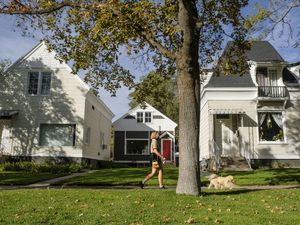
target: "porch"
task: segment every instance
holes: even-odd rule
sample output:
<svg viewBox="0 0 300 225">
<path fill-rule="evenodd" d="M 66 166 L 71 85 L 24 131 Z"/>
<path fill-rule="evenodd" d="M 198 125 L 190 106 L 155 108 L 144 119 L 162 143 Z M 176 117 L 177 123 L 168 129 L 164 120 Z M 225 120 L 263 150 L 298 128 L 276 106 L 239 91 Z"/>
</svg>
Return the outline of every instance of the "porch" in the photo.
<svg viewBox="0 0 300 225">
<path fill-rule="evenodd" d="M 249 170 L 251 167 L 250 155 L 245 148 L 244 142 L 242 137 L 240 134 L 240 128 L 244 127 L 244 121 L 246 114 L 244 110 L 236 108 L 237 109 L 209 109 L 209 123 L 210 137 L 209 141 L 210 169 L 217 171 L 222 168 L 230 167 L 233 169 L 245 170 Z"/>
</svg>

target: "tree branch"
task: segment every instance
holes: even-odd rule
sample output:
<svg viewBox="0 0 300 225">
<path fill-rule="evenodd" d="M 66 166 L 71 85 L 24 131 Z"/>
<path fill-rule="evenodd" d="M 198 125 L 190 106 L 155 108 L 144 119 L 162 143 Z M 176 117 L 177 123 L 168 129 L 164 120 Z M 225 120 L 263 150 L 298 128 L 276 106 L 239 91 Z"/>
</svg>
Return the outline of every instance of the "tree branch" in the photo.
<svg viewBox="0 0 300 225">
<path fill-rule="evenodd" d="M 19 0 L 11 1 L 9 5 L 6 5 L 0 8 L 0 14 L 21 15 L 37 15 L 50 14 L 62 9 L 66 7 L 80 8 L 85 9 L 91 11 L 102 9 L 106 6 L 108 9 L 112 10 L 113 13 L 121 18 L 123 18 L 127 21 L 131 21 L 119 11 L 111 7 L 107 4 L 103 3 L 99 3 L 98 1 L 94 1 L 89 7 L 83 4 L 79 1 L 74 2 L 66 0 L 44 9 L 40 8 L 35 8 L 30 5 L 23 5 Z M 150 31 L 150 32 L 145 29 L 140 25 L 129 23 L 130 27 L 140 33 L 141 38 L 147 42 L 154 48 L 161 52 L 164 56 L 175 60 L 176 55 L 165 47 L 159 41 L 155 39 L 155 35 Z"/>
</svg>

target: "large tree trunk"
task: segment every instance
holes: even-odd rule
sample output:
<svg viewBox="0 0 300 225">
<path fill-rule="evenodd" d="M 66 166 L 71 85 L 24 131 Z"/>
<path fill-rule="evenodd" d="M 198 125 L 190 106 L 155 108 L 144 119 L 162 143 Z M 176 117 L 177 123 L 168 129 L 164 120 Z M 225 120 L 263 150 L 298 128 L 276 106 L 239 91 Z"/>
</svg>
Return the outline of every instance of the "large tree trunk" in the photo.
<svg viewBox="0 0 300 225">
<path fill-rule="evenodd" d="M 177 194 L 200 195 L 200 180 L 199 157 L 199 128 L 200 96 L 199 61 L 198 63 L 199 35 L 196 27 L 197 11 L 195 1 L 180 0 L 179 3 L 179 25 L 182 30 L 183 40 L 183 44 L 177 56 L 177 79 L 179 99 L 179 176 L 176 190 Z"/>
</svg>

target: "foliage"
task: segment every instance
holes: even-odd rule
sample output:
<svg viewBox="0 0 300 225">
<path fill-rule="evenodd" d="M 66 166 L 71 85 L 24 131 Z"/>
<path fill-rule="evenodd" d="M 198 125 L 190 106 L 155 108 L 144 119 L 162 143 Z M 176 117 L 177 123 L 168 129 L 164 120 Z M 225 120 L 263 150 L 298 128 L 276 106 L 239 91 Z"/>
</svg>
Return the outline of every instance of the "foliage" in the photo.
<svg viewBox="0 0 300 225">
<path fill-rule="evenodd" d="M 298 24 L 298 19 L 297 19 L 300 15 L 299 11 L 300 7 L 300 3 L 299 0 L 288 0 L 284 1 L 278 0 L 269 0 L 268 6 L 256 4 L 256 15 L 248 16 L 244 22 L 246 28 L 252 36 L 257 37 L 257 39 L 263 39 L 267 38 L 278 39 L 282 38 L 285 43 L 290 45 L 296 48 L 300 48 L 300 30 Z"/>
<path fill-rule="evenodd" d="M 178 19 L 179 2 L 175 0 L 160 1 L 132 0 L 125 1 L 109 0 L 100 2 L 87 0 L 75 1 L 55 1 L 41 0 L 39 1 L 7 1 L 0 3 L 0 13 L 18 15 L 18 26 L 22 27 L 25 34 L 31 33 L 30 27 L 34 29 L 40 29 L 44 34 L 50 50 L 56 50 L 60 60 L 74 61 L 74 73 L 81 69 L 87 71 L 85 79 L 96 89 L 101 86 L 115 94 L 115 89 L 120 87 L 121 83 L 132 88 L 134 78 L 129 71 L 122 66 L 119 60 L 120 54 L 124 52 L 135 61 L 153 62 L 156 67 L 166 71 L 174 67 L 174 60 L 180 56 L 183 34 Z M 236 57 L 238 61 L 244 57 L 240 54 L 248 47 L 244 47 L 245 29 L 240 12 L 241 8 L 247 5 L 248 0 L 233 0 L 229 1 L 196 1 L 190 4 L 196 4 L 199 14 L 195 25 L 200 35 L 199 56 L 199 61 L 202 68 L 214 61 L 214 57 L 222 48 L 222 41 L 228 36 L 234 40 L 238 47 L 237 52 L 241 57 Z"/>
<path fill-rule="evenodd" d="M 0 60 L 0 75 L 3 75 L 1 76 L 5 75 L 5 73 L 7 69 L 9 66 L 10 64 L 11 66 L 11 61 L 8 59 L 3 59 L 5 60 Z"/>
<path fill-rule="evenodd" d="M 177 87 L 176 83 L 169 74 L 164 74 L 158 71 L 151 71 L 148 75 L 141 78 L 141 82 L 136 86 L 134 91 L 129 95 L 130 101 L 129 105 L 131 109 L 132 108 L 136 107 L 139 103 L 144 102 L 148 103 L 177 123 L 178 123 L 178 106 Z"/>
<path fill-rule="evenodd" d="M 66 189 L 58 190 L 37 189 L 33 190 L 24 190 L 0 191 L 1 207 L 0 221 L 2 225 L 19 224 L 63 224 L 67 225 L 78 224 L 145 224 L 149 225 L 156 224 L 228 224 L 236 225 L 243 224 L 259 224 L 294 225 L 299 224 L 300 216 L 298 212 L 300 207 L 300 189 L 280 190 L 244 191 L 205 191 L 203 196 L 199 197 L 195 197 L 183 195 L 175 195 L 174 190 L 107 190 L 85 189 Z"/>
<path fill-rule="evenodd" d="M 82 169 L 80 165 L 78 164 L 66 164 L 62 165 L 56 164 L 58 165 L 53 165 L 45 163 L 40 164 L 36 163 L 28 162 L 8 162 L 0 164 L 0 170 L 5 171 L 24 171 L 32 173 L 45 173 L 62 174 L 78 172 Z"/>
</svg>

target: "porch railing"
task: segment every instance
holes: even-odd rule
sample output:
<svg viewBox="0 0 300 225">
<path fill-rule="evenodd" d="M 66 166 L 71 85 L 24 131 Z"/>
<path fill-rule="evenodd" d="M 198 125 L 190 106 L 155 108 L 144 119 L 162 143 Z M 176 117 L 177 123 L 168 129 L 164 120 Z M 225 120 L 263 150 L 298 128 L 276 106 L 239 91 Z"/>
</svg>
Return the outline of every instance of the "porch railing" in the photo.
<svg viewBox="0 0 300 225">
<path fill-rule="evenodd" d="M 245 141 L 242 140 L 241 145 L 242 150 L 242 154 L 246 161 L 250 169 L 252 169 L 251 162 L 251 158 L 254 158 L 252 157 L 251 148 L 250 150 L 249 145 L 246 144 Z"/>
<path fill-rule="evenodd" d="M 210 153 L 211 159 L 215 162 L 216 170 L 216 172 L 217 170 L 218 172 L 221 167 L 221 151 L 218 145 L 217 144 L 213 138 L 210 142 Z"/>
<path fill-rule="evenodd" d="M 285 86 L 258 86 L 258 97 L 275 98 L 283 98 L 287 97 L 287 90 Z"/>
</svg>

